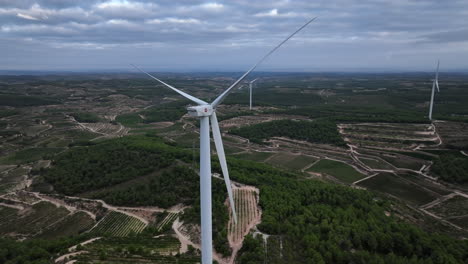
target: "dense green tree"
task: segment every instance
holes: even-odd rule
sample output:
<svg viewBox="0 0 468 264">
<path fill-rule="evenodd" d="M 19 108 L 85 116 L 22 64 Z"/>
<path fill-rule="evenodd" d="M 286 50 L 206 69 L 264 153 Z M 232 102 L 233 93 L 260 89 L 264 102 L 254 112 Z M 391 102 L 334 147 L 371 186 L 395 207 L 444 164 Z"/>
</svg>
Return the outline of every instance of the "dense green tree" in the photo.
<svg viewBox="0 0 468 264">
<path fill-rule="evenodd" d="M 305 121 L 283 120 L 277 120 L 234 129 L 229 131 L 230 133 L 244 137 L 256 143 L 262 143 L 263 140 L 273 137 L 288 137 L 294 139 L 303 140 L 315 143 L 326 143 L 342 146 L 346 145 L 337 130 L 336 124 L 334 122 L 321 120 L 319 121 Z"/>
</svg>

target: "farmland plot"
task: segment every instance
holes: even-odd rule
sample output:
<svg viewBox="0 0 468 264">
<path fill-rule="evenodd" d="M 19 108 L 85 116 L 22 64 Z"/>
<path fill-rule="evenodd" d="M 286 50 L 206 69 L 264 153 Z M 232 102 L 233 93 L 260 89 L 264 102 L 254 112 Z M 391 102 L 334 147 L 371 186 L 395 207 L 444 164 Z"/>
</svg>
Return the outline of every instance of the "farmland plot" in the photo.
<svg viewBox="0 0 468 264">
<path fill-rule="evenodd" d="M 62 220 L 50 227 L 43 231 L 38 237 L 43 238 L 53 238 L 66 236 L 79 234 L 84 232 L 91 228 L 95 221 L 87 214 L 81 211 L 77 212 L 72 214 L 66 217 Z"/>
<path fill-rule="evenodd" d="M 426 204 L 440 197 L 440 195 L 422 187 L 402 178 L 390 173 L 381 173 L 376 176 L 360 182 L 357 184 L 360 186 L 377 191 L 388 194 L 412 204 L 420 206 L 421 205 Z"/>
<path fill-rule="evenodd" d="M 300 155 L 296 155 L 283 153 L 277 153 L 277 154 L 267 160 L 266 162 L 274 166 L 276 166 L 293 170 L 300 170 L 307 166 L 315 161 L 316 161 L 316 159 L 309 156 Z"/>
<path fill-rule="evenodd" d="M 458 217 L 463 216 L 468 214 L 468 198 L 458 195 L 456 195 L 451 198 L 444 201 L 428 209 L 429 211 L 434 213 L 437 215 L 444 217 Z"/>
<path fill-rule="evenodd" d="M 232 156 L 242 159 L 249 160 L 258 162 L 262 162 L 264 161 L 273 155 L 275 153 L 269 152 L 261 152 L 254 151 L 247 153 L 243 153 L 234 155 Z"/>
<path fill-rule="evenodd" d="M 69 211 L 63 207 L 57 207 L 51 203 L 42 201 L 30 206 L 24 205 L 22 209 L 14 212 L 8 209 L 5 213 L 9 213 L 8 217 L 3 218 L 0 222 L 0 234 L 4 236 L 9 235 L 13 235 L 21 237 L 27 237 L 34 236 L 41 233 L 45 230 L 64 219 L 69 213 Z"/>
<path fill-rule="evenodd" d="M 111 211 L 91 230 L 91 233 L 98 235 L 101 234 L 107 234 L 111 236 L 121 237 L 129 235 L 131 233 L 140 233 L 146 226 L 146 224 L 138 219 L 127 215 L 122 213 Z"/>
<path fill-rule="evenodd" d="M 172 222 L 177 218 L 178 214 L 179 213 L 175 213 L 169 212 L 166 217 L 164 217 L 162 221 L 159 222 L 156 226 L 156 227 L 158 231 L 163 230 L 168 226 L 172 225 Z"/>
<path fill-rule="evenodd" d="M 153 237 L 142 236 L 134 237 L 106 237 L 84 246 L 85 253 L 71 258 L 77 260 L 81 263 L 104 263 L 109 264 L 113 263 L 117 264 L 124 263 L 187 263 L 199 263 L 201 257 L 188 253 L 174 256 L 179 253 L 180 244 L 176 238 L 168 235 Z"/>
<path fill-rule="evenodd" d="M 367 176 L 355 170 L 354 168 L 347 164 L 333 160 L 323 159 L 316 163 L 310 168 L 307 171 L 322 173 L 328 174 L 341 181 L 350 184 L 358 180 L 362 179 Z"/>
</svg>

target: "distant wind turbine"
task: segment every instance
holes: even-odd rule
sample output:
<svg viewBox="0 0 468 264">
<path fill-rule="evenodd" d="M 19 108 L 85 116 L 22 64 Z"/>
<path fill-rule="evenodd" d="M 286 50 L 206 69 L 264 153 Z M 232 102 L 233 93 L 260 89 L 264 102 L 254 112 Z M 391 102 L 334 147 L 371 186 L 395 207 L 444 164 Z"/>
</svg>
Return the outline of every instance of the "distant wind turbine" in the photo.
<svg viewBox="0 0 468 264">
<path fill-rule="evenodd" d="M 440 61 L 438 60 L 437 64 L 435 80 L 434 78 L 433 83 L 431 97 L 429 113 L 429 120 L 432 120 L 433 105 L 434 101 L 435 89 L 437 86 L 437 91 L 440 92 L 438 81 L 439 69 Z"/>
<path fill-rule="evenodd" d="M 201 197 L 200 201 L 201 213 L 201 240 L 202 264 L 212 264 L 212 217 L 211 168 L 210 145 L 210 122 L 211 122 L 213 137 L 216 149 L 222 170 L 229 198 L 230 206 L 232 210 L 234 221 L 237 222 L 237 218 L 234 203 L 229 175 L 220 131 L 218 121 L 216 115 L 216 108 L 234 88 L 241 82 L 261 63 L 269 56 L 296 34 L 317 18 L 313 18 L 306 23 L 285 39 L 264 56 L 210 104 L 202 100 L 188 94 L 168 84 L 148 73 L 133 65 L 132 66 L 148 76 L 197 104 L 197 106 L 190 106 L 187 108 L 189 115 L 200 118 L 200 189 Z"/>
<path fill-rule="evenodd" d="M 252 110 L 252 87 L 254 82 L 258 80 L 258 78 L 255 79 L 249 82 L 250 102 L 249 107 L 250 105 L 250 110 Z"/>
</svg>

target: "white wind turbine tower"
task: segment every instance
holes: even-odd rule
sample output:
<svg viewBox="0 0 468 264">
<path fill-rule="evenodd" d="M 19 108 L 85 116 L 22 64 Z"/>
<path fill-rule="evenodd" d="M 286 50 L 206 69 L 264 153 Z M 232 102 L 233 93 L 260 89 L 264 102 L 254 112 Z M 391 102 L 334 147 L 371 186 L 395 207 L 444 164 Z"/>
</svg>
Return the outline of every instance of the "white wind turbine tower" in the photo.
<svg viewBox="0 0 468 264">
<path fill-rule="evenodd" d="M 437 91 L 440 92 L 439 88 L 438 79 L 439 71 L 439 67 L 440 61 L 438 60 L 437 64 L 436 75 L 434 80 L 433 81 L 432 91 L 431 96 L 430 106 L 429 113 L 429 120 L 432 120 L 432 115 L 434 99 L 435 92 L 435 88 L 437 87 Z"/>
<path fill-rule="evenodd" d="M 254 82 L 258 80 L 258 78 L 255 79 L 249 82 L 249 88 L 250 98 L 250 102 L 249 107 L 250 105 L 250 110 L 252 110 L 252 87 Z"/>
<path fill-rule="evenodd" d="M 197 106 L 190 106 L 187 108 L 189 115 L 200 118 L 200 189 L 201 197 L 200 201 L 201 213 L 201 242 L 202 264 L 212 264 L 212 217 L 211 168 L 210 141 L 210 122 L 211 122 L 213 137 L 216 149 L 226 184 L 230 204 L 235 222 L 237 222 L 237 218 L 234 205 L 230 180 L 220 131 L 216 115 L 216 108 L 234 88 L 243 80 L 261 63 L 287 41 L 317 18 L 313 18 L 306 23 L 285 39 L 264 56 L 210 104 L 186 93 L 168 84 L 148 73 L 133 65 L 132 66 L 148 76 L 197 104 Z"/>
</svg>

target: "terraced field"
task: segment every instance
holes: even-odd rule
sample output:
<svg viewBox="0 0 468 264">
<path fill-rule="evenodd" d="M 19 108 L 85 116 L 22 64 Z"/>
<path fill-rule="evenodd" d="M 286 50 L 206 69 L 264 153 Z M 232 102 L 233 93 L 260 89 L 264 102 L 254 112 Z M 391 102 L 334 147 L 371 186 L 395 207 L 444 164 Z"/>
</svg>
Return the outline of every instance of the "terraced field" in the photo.
<svg viewBox="0 0 468 264">
<path fill-rule="evenodd" d="M 373 148 L 384 148 L 412 149 L 418 146 L 434 146 L 439 143 L 439 139 L 435 133 L 435 129 L 432 125 L 426 124 L 406 124 L 384 123 L 359 123 L 357 124 L 340 124 L 338 125 L 340 132 L 345 138 L 347 142 L 357 146 L 365 146 Z"/>
<path fill-rule="evenodd" d="M 107 123 L 99 122 L 97 123 L 79 123 L 83 126 L 82 127 L 92 132 L 107 135 L 122 136 L 128 133 L 129 129 L 124 127 L 120 125 L 115 125 L 111 123 Z"/>
<path fill-rule="evenodd" d="M 89 232 L 96 235 L 107 234 L 111 236 L 120 237 L 128 236 L 131 233 L 138 233 L 142 232 L 146 225 L 145 223 L 134 217 L 132 217 L 122 213 L 111 211 Z"/>
</svg>

